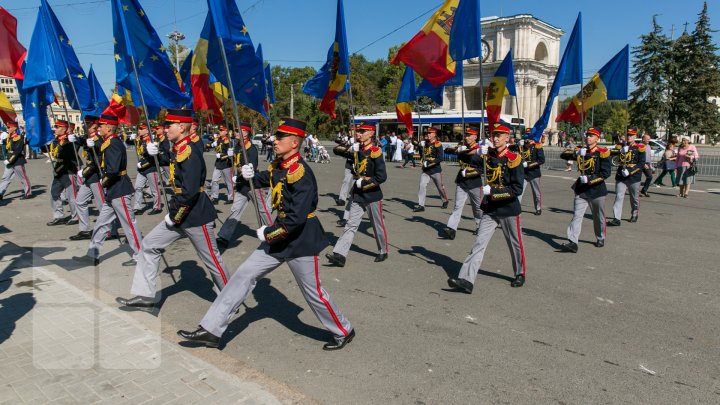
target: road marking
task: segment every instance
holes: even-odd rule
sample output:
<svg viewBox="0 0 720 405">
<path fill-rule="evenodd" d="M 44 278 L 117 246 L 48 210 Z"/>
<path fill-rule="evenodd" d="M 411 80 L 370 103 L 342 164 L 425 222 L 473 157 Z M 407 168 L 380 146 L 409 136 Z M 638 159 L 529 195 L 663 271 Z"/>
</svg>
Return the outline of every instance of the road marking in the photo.
<svg viewBox="0 0 720 405">
<path fill-rule="evenodd" d="M 645 365 L 640 364 L 639 366 L 640 370 L 648 374 L 655 376 L 656 374 L 656 372 L 649 369 L 644 366 Z"/>
<path fill-rule="evenodd" d="M 612 304 L 614 304 L 614 300 L 613 302 L 612 300 L 600 297 L 596 297 L 596 299 L 602 302 L 606 302 Z"/>
</svg>

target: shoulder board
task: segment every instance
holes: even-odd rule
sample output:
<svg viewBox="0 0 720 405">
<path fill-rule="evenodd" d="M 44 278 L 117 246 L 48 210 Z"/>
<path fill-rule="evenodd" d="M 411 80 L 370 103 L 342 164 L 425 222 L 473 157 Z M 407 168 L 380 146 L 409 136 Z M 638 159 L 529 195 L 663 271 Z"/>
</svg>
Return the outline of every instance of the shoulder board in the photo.
<svg viewBox="0 0 720 405">
<path fill-rule="evenodd" d="M 223 143 L 225 144 L 229 144 L 230 143 L 229 139 L 225 138 L 227 139 L 224 139 Z"/>
<path fill-rule="evenodd" d="M 610 150 L 606 148 L 604 148 L 598 147 L 597 149 L 601 158 L 608 158 L 610 155 Z"/>
<path fill-rule="evenodd" d="M 103 151 L 108 147 L 110 146 L 112 138 L 107 138 L 102 144 L 100 150 Z"/>
<path fill-rule="evenodd" d="M 439 147 L 442 146 L 442 143 L 438 141 L 435 141 L 434 144 L 435 147 Z"/>
<path fill-rule="evenodd" d="M 543 148 L 543 144 L 539 142 L 535 142 L 534 145 L 536 149 L 540 149 Z"/>
<path fill-rule="evenodd" d="M 381 156 L 382 155 L 382 151 L 380 148 L 373 146 L 370 151 L 370 157 L 374 159 L 375 159 Z"/>
<path fill-rule="evenodd" d="M 286 175 L 288 184 L 292 184 L 300 180 L 303 176 L 305 172 L 304 164 L 295 163 L 288 169 L 287 176 Z"/>
<path fill-rule="evenodd" d="M 16 142 L 20 140 L 22 138 L 17 134 L 16 134 L 11 137 L 12 141 Z"/>
<path fill-rule="evenodd" d="M 621 144 L 616 144 L 615 147 L 615 149 L 619 149 L 618 150 L 622 148 L 624 146 Z"/>
<path fill-rule="evenodd" d="M 185 161 L 191 154 L 192 149 L 188 144 L 184 144 L 186 145 L 181 146 L 176 155 L 176 161 L 179 163 Z"/>
<path fill-rule="evenodd" d="M 522 161 L 519 154 L 514 153 L 512 152 L 508 152 L 505 156 L 508 160 L 508 167 L 512 169 L 520 165 Z"/>
<path fill-rule="evenodd" d="M 638 144 L 640 145 L 636 145 L 636 146 L 638 150 L 638 151 L 643 152 L 644 152 L 646 148 L 645 144 Z"/>
</svg>

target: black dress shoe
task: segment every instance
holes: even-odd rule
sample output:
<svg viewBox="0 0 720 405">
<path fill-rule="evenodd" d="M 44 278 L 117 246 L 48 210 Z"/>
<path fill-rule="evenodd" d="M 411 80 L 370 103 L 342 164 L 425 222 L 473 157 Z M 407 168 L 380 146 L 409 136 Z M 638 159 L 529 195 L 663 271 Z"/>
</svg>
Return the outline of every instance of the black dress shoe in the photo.
<svg viewBox="0 0 720 405">
<path fill-rule="evenodd" d="M 596 247 L 600 248 L 604 247 L 605 241 L 604 243 L 604 239 L 598 239 L 595 244 Z"/>
<path fill-rule="evenodd" d="M 423 206 L 418 205 L 413 208 L 413 212 L 421 212 L 425 211 L 425 207 Z"/>
<path fill-rule="evenodd" d="M 334 253 L 330 253 L 326 254 L 326 258 L 330 261 L 330 263 L 335 265 L 339 267 L 344 267 L 344 266 L 346 262 L 346 258 L 343 256 L 337 253 L 332 252 Z"/>
<path fill-rule="evenodd" d="M 650 196 L 648 192 L 641 192 L 640 195 L 642 196 L 647 197 L 649 198 Z"/>
<path fill-rule="evenodd" d="M 615 218 L 607 223 L 608 226 L 621 226 L 621 221 L 619 219 Z"/>
<path fill-rule="evenodd" d="M 462 279 L 450 278 L 449 280 L 448 278 L 448 283 L 449 287 L 459 290 L 468 294 L 471 294 L 473 290 L 473 284 L 467 281 Z"/>
<path fill-rule="evenodd" d="M 66 222 L 65 221 L 65 225 L 76 225 L 80 222 L 79 221 L 78 219 L 72 219 L 70 220 Z"/>
<path fill-rule="evenodd" d="M 578 252 L 578 246 L 576 243 L 572 242 L 569 241 L 569 242 L 562 244 L 561 247 L 562 250 L 567 252 L 576 253 Z"/>
<path fill-rule="evenodd" d="M 516 287 L 521 287 L 524 285 L 525 281 L 525 276 L 523 275 L 517 275 L 513 281 L 511 283 L 511 287 L 518 288 Z"/>
<path fill-rule="evenodd" d="M 214 204 L 218 204 L 219 200 L 220 199 L 216 198 L 212 200 L 213 205 Z"/>
<path fill-rule="evenodd" d="M 346 201 L 341 199 L 336 199 L 336 206 L 342 206 L 346 205 Z"/>
<path fill-rule="evenodd" d="M 333 336 L 331 340 L 323 346 L 323 350 L 331 351 L 334 350 L 339 350 L 343 348 L 352 341 L 355 336 L 355 331 L 354 329 L 346 336 Z"/>
<path fill-rule="evenodd" d="M 214 348 L 218 347 L 220 338 L 212 334 L 200 326 L 198 329 L 192 332 L 181 330 L 178 331 L 177 334 L 187 340 L 190 341 L 204 344 L 207 347 Z"/>
<path fill-rule="evenodd" d="M 638 216 L 631 216 L 630 221 L 628 222 L 635 223 L 638 221 Z"/>
<path fill-rule="evenodd" d="M 81 231 L 77 234 L 69 237 L 69 240 L 77 241 L 80 240 L 88 240 L 92 238 L 92 231 Z"/>
<path fill-rule="evenodd" d="M 233 203 L 233 201 L 231 200 L 227 200 L 225 203 L 225 205 L 232 205 Z"/>
<path fill-rule="evenodd" d="M 93 258 L 86 255 L 84 256 L 75 256 L 71 257 L 71 261 L 72 260 L 79 263 L 80 264 L 87 265 L 98 266 L 100 262 L 99 258 Z"/>
<path fill-rule="evenodd" d="M 347 224 L 347 220 L 343 219 L 339 220 L 336 223 L 338 227 L 345 227 Z"/>
<path fill-rule="evenodd" d="M 540 209 L 541 210 L 536 210 L 534 213 L 534 215 L 539 216 L 542 214 L 542 210 Z"/>
<path fill-rule="evenodd" d="M 229 241 L 221 237 L 217 237 L 216 240 L 217 245 L 220 247 L 227 248 L 229 245 Z"/>
<path fill-rule="evenodd" d="M 453 229 L 448 227 L 444 227 L 446 228 L 443 228 L 443 233 L 448 239 L 453 240 L 455 239 L 456 234 L 456 230 Z"/>
<path fill-rule="evenodd" d="M 139 209 L 134 209 L 133 211 L 133 215 L 136 216 L 138 216 L 142 215 L 143 211 Z"/>
<path fill-rule="evenodd" d="M 442 204 L 441 208 L 444 209 L 446 209 L 448 207 L 449 203 L 449 201 L 444 201 Z"/>
<path fill-rule="evenodd" d="M 374 262 L 381 262 L 386 260 L 388 256 L 388 254 L 386 253 L 380 253 L 382 254 L 378 254 L 374 260 Z"/>
<path fill-rule="evenodd" d="M 120 297 L 116 298 L 116 302 L 121 305 L 126 307 L 143 309 L 154 308 L 155 306 L 154 298 L 143 297 L 139 296 L 137 296 L 128 299 Z"/>
<path fill-rule="evenodd" d="M 68 222 L 68 218 L 56 218 L 51 221 L 45 224 L 48 226 L 53 226 L 62 225 Z"/>
<path fill-rule="evenodd" d="M 137 265 L 137 261 L 133 258 L 130 259 L 126 261 L 121 264 L 124 267 L 130 267 L 135 266 Z"/>
<path fill-rule="evenodd" d="M 163 210 L 159 209 L 153 209 L 147 214 L 150 215 L 155 215 L 163 213 Z"/>
</svg>

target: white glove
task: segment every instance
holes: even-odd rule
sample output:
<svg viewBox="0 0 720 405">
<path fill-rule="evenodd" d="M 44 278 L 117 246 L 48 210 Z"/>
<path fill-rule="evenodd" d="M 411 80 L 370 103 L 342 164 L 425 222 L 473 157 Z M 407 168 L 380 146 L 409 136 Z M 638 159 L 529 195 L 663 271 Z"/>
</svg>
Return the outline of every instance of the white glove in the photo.
<svg viewBox="0 0 720 405">
<path fill-rule="evenodd" d="M 232 181 L 233 183 L 237 183 L 237 176 L 235 175 L 236 176 L 232 176 Z"/>
<path fill-rule="evenodd" d="M 75 135 L 71 134 L 69 135 L 68 136 L 68 141 L 72 143 L 76 142 L 77 141 L 77 137 Z"/>
<path fill-rule="evenodd" d="M 489 150 L 489 146 L 487 144 L 483 144 L 478 150 L 481 155 L 488 155 Z"/>
<path fill-rule="evenodd" d="M 148 143 L 146 147 L 147 153 L 152 156 L 157 156 L 159 152 L 159 147 L 158 143 L 152 142 L 150 143 Z"/>
<path fill-rule="evenodd" d="M 425 143 L 426 144 L 424 140 L 423 139 L 420 143 L 420 144 L 421 147 L 425 147 Z"/>
<path fill-rule="evenodd" d="M 131 140 L 135 140 L 137 136 L 137 135 L 133 133 L 133 134 L 130 135 L 130 138 Z"/>
<path fill-rule="evenodd" d="M 216 157 L 218 160 L 221 156 L 221 154 L 220 153 L 216 153 Z"/>
<path fill-rule="evenodd" d="M 628 177 L 629 175 L 629 171 L 625 168 L 623 168 L 621 172 L 622 176 L 624 177 Z"/>
<path fill-rule="evenodd" d="M 584 148 L 584 147 L 579 150 L 579 154 L 581 157 L 585 157 L 587 153 L 587 148 Z"/>
<path fill-rule="evenodd" d="M 352 143 L 351 150 L 353 152 L 359 152 L 360 148 L 360 147 L 359 143 L 354 143 L 353 145 Z"/>
<path fill-rule="evenodd" d="M 486 185 L 484 186 L 483 187 L 483 195 L 487 196 L 491 195 L 491 187 L 490 185 Z"/>
<path fill-rule="evenodd" d="M 355 183 L 355 184 L 357 188 L 361 188 L 362 186 L 362 179 L 357 179 Z"/>
<path fill-rule="evenodd" d="M 427 161 L 423 161 L 423 167 L 427 168 L 428 164 L 428 163 Z"/>
<path fill-rule="evenodd" d="M 3 163 L 6 165 L 10 164 L 9 163 L 9 160 L 5 159 Z"/>
<path fill-rule="evenodd" d="M 212 141 L 214 142 L 210 145 L 213 147 L 216 147 L 217 145 L 217 141 Z"/>
<path fill-rule="evenodd" d="M 255 176 L 255 172 L 252 164 L 246 164 L 241 167 L 241 174 L 243 178 L 248 180 L 253 178 Z"/>
<path fill-rule="evenodd" d="M 87 147 L 91 148 L 95 146 L 95 142 L 92 138 L 88 138 L 86 142 Z"/>
<path fill-rule="evenodd" d="M 581 176 L 579 176 L 580 183 L 585 184 L 589 183 L 588 182 L 588 180 L 587 176 L 583 175 Z"/>
<path fill-rule="evenodd" d="M 524 161 L 522 164 L 524 168 L 527 168 L 528 164 L 528 162 Z"/>
<path fill-rule="evenodd" d="M 4 132 L 0 134 L 0 140 L 6 140 L 9 136 L 9 134 L 5 132 Z"/>
<path fill-rule="evenodd" d="M 525 145 L 525 140 L 523 139 L 522 138 L 519 142 L 519 146 L 521 146 L 521 147 Z"/>
<path fill-rule="evenodd" d="M 165 223 L 169 226 L 171 226 L 171 227 L 175 225 L 173 221 L 171 219 L 170 214 L 166 214 L 166 216 L 164 218 Z"/>
<path fill-rule="evenodd" d="M 262 225 L 264 226 L 262 226 L 256 230 L 256 234 L 258 238 L 261 242 L 265 242 L 266 240 L 264 233 L 266 226 Z"/>
<path fill-rule="evenodd" d="M 621 150 L 622 153 L 627 153 L 629 151 L 629 147 L 630 146 L 626 145 L 622 147 Z"/>
<path fill-rule="evenodd" d="M 228 149 L 227 154 L 230 157 L 234 156 L 234 150 L 232 149 Z"/>
<path fill-rule="evenodd" d="M 83 176 L 83 170 L 81 169 L 77 171 L 77 176 L 78 178 L 82 178 Z"/>
<path fill-rule="evenodd" d="M 140 162 L 139 163 L 138 161 L 137 166 L 139 170 L 142 166 L 142 163 Z"/>
<path fill-rule="evenodd" d="M 462 145 L 458 147 L 456 151 L 457 151 L 457 153 L 463 152 L 463 151 L 467 150 L 467 147 L 463 145 Z"/>
</svg>

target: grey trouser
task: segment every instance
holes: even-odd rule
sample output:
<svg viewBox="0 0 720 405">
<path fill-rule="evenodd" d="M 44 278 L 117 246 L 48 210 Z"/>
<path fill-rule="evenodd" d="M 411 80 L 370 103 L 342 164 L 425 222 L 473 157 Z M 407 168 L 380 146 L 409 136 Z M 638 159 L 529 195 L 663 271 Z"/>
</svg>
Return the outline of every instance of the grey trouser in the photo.
<svg viewBox="0 0 720 405">
<path fill-rule="evenodd" d="M 113 221 L 117 218 L 125 233 L 126 238 L 130 246 L 134 253 L 133 258 L 137 261 L 142 241 L 142 235 L 140 230 L 137 226 L 134 215 L 130 207 L 130 195 L 126 195 L 121 197 L 113 199 L 104 203 L 97 218 L 88 250 L 87 255 L 93 258 L 98 258 L 100 254 L 99 252 L 112 226 Z"/>
<path fill-rule="evenodd" d="M 85 183 L 79 188 L 77 195 L 77 210 L 79 222 L 79 230 L 82 232 L 91 230 L 89 222 L 89 205 L 92 198 L 97 209 L 101 209 L 104 203 L 104 193 L 100 181 L 89 184 Z"/>
<path fill-rule="evenodd" d="M 153 209 L 157 210 L 161 209 L 160 187 L 158 181 L 159 177 L 157 172 L 151 172 L 146 176 L 138 172 L 135 181 L 135 189 L 133 210 L 138 210 L 142 209 L 141 202 L 143 199 L 143 189 L 147 186 L 152 197 L 153 201 Z"/>
<path fill-rule="evenodd" d="M 540 178 L 538 177 L 530 180 L 526 179 L 523 184 L 523 190 L 522 194 L 518 198 L 519 202 L 521 202 L 528 184 L 529 182 L 532 192 L 535 211 L 538 211 L 542 209 L 542 193 L 540 187 Z"/>
<path fill-rule="evenodd" d="M 131 289 L 131 294 L 144 297 L 155 297 L 160 258 L 167 247 L 184 235 L 188 237 L 204 265 L 212 276 L 215 285 L 218 291 L 222 290 L 228 281 L 228 274 L 216 244 L 213 221 L 203 226 L 183 229 L 179 227 L 168 226 L 164 219 L 148 234 L 143 238 Z"/>
<path fill-rule="evenodd" d="M 165 185 L 169 183 L 169 175 L 170 171 L 169 170 L 169 166 L 161 166 L 161 175 Z"/>
<path fill-rule="evenodd" d="M 469 196 L 472 208 L 473 216 L 475 218 L 476 228 L 479 226 L 482 215 L 481 205 L 482 201 L 482 190 L 480 187 L 474 188 L 468 188 L 464 185 L 458 184 L 456 188 L 455 201 L 453 211 L 448 220 L 447 227 L 456 230 L 460 221 L 465 203 Z"/>
<path fill-rule="evenodd" d="M 352 204 L 352 194 L 349 194 L 348 197 L 343 214 L 343 220 L 348 221 L 350 216 L 350 212 Z"/>
<path fill-rule="evenodd" d="M 5 168 L 2 178 L 0 181 L 0 196 L 4 195 L 13 177 L 17 176 L 22 184 L 25 197 L 30 196 L 31 191 L 30 187 L 30 183 L 26 173 L 24 165 L 19 165 L 9 168 Z"/>
<path fill-rule="evenodd" d="M 637 216 L 639 212 L 639 194 L 641 186 L 641 182 L 637 181 L 633 183 L 628 183 L 624 181 L 617 181 L 615 189 L 616 193 L 613 208 L 614 219 L 622 219 L 622 209 L 626 191 L 629 189 L 631 208 L 631 216 Z"/>
<path fill-rule="evenodd" d="M 574 202 L 574 212 L 572 220 L 567 229 L 567 239 L 574 243 L 578 242 L 581 231 L 583 218 L 589 204 L 590 205 L 594 226 L 595 235 L 597 240 L 604 240 L 606 235 L 605 200 L 605 196 L 600 197 L 590 200 L 582 194 L 580 195 L 575 195 Z"/>
<path fill-rule="evenodd" d="M 347 200 L 349 195 L 350 188 L 354 180 L 353 175 L 351 170 L 345 167 L 344 172 L 344 176 L 339 195 L 339 200 Z"/>
<path fill-rule="evenodd" d="M 437 173 L 430 175 L 423 173 L 421 175 L 418 196 L 418 206 L 425 206 L 426 193 L 426 189 L 428 184 L 431 179 L 434 183 L 443 202 L 449 201 L 448 200 L 444 186 L 442 182 L 442 173 Z"/>
<path fill-rule="evenodd" d="M 266 252 L 267 244 L 263 243 L 236 271 L 230 279 L 228 283 L 215 300 L 208 311 L 200 322 L 201 326 L 215 336 L 221 336 L 227 328 L 231 317 L 254 288 L 258 280 L 274 270 L 286 261 L 298 284 L 303 295 L 311 309 L 326 329 L 336 336 L 347 336 L 352 330 L 352 325 L 338 309 L 327 292 L 322 288 L 319 273 L 318 256 L 310 256 L 281 260 L 273 257 Z"/>
<path fill-rule="evenodd" d="M 70 207 L 71 218 L 73 219 L 77 218 L 76 193 L 76 176 L 72 176 L 66 174 L 62 176 L 68 176 L 66 183 L 66 186 L 63 186 L 63 181 L 57 178 L 53 178 L 51 186 L 51 205 L 53 212 L 53 218 L 55 219 L 64 217 L 64 211 L 61 196 L 63 192 L 64 192 Z"/>
<path fill-rule="evenodd" d="M 347 256 L 352 244 L 352 242 L 360 224 L 365 210 L 368 211 L 371 224 L 373 228 L 379 253 L 382 254 L 388 253 L 387 231 L 384 222 L 382 207 L 382 201 L 367 203 L 360 203 L 353 201 L 350 208 L 350 214 L 342 235 L 338 240 L 332 252 Z"/>
<path fill-rule="evenodd" d="M 524 249 L 522 239 L 522 229 L 520 223 L 520 216 L 499 217 L 492 214 L 484 213 L 481 218 L 478 231 L 478 235 L 470 253 L 464 261 L 462 266 L 459 272 L 458 277 L 471 283 L 474 283 L 483 260 L 484 254 L 497 226 L 500 225 L 510 251 L 514 275 L 525 275 L 526 269 L 525 262 Z"/>
<path fill-rule="evenodd" d="M 249 202 L 254 204 L 254 199 L 250 198 L 250 192 L 246 195 L 236 191 L 230 213 L 217 234 L 218 237 L 229 241 L 233 236 L 236 227 L 239 222 L 243 212 L 247 206 Z M 263 194 L 262 189 L 255 188 L 255 192 L 258 203 L 262 225 L 269 226 L 273 222 L 270 214 L 268 202 Z"/>
<path fill-rule="evenodd" d="M 219 183 L 221 176 L 225 183 L 227 191 L 227 200 L 232 202 L 234 193 L 234 184 L 232 180 L 232 168 L 228 168 L 221 170 L 215 168 L 212 175 L 211 184 L 211 193 L 210 197 L 214 200 L 219 198 Z"/>
</svg>

